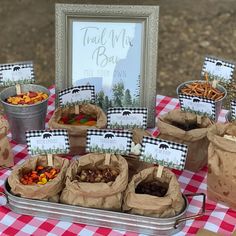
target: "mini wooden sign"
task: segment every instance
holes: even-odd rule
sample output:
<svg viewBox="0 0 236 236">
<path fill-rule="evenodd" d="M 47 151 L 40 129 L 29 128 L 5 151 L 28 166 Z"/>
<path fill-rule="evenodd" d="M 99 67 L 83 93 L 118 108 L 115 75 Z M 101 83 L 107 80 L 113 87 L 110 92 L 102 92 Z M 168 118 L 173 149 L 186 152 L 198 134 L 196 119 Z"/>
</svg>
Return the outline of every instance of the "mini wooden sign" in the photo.
<svg viewBox="0 0 236 236">
<path fill-rule="evenodd" d="M 233 62 L 227 61 L 223 59 L 218 58 L 213 56 L 206 56 L 204 60 L 203 66 L 202 68 L 201 75 L 204 76 L 206 72 L 207 73 L 208 73 L 210 82 L 212 80 L 216 80 L 220 82 L 227 83 L 227 84 L 231 82 L 233 77 L 234 69 L 235 71 L 235 66 Z"/>
<path fill-rule="evenodd" d="M 235 100 L 231 100 L 230 107 L 231 114 L 231 118 L 232 120 L 236 120 L 236 101 Z"/>
<path fill-rule="evenodd" d="M 30 84 L 35 82 L 35 77 L 33 63 L 32 61 L 26 61 L 24 62 L 20 62 L 5 64 L 0 64 L 0 86 L 4 87 L 11 86 L 18 84 Z"/>
<path fill-rule="evenodd" d="M 142 146 L 140 159 L 143 161 L 153 163 L 160 164 L 158 165 L 168 167 L 174 169 L 183 170 L 185 165 L 187 154 L 187 145 L 181 144 L 174 142 L 169 141 L 150 137 L 145 136 L 142 141 Z"/>
<path fill-rule="evenodd" d="M 68 88 L 64 90 L 60 91 L 58 95 L 59 101 L 60 106 L 69 106 L 81 104 L 90 103 L 95 103 L 95 87 L 92 85 L 83 85 L 79 86 Z"/>
<path fill-rule="evenodd" d="M 186 111 L 197 114 L 197 115 L 206 116 L 213 120 L 215 120 L 216 116 L 216 103 L 214 100 L 200 97 L 182 94 L 178 94 L 180 105 L 181 110 Z"/>
<path fill-rule="evenodd" d="M 120 154 L 127 155 L 130 153 L 131 149 L 132 136 L 132 132 L 128 131 L 123 131 L 104 129 L 88 129 L 87 134 L 87 138 L 86 151 L 89 152 L 107 153 Z"/>
<path fill-rule="evenodd" d="M 148 112 L 147 108 L 131 107 L 127 108 L 121 107 L 117 107 L 115 108 L 109 108 L 107 112 L 107 119 L 108 125 L 106 126 L 110 129 L 126 129 L 141 128 L 146 129 L 147 127 L 147 112 Z"/>
<path fill-rule="evenodd" d="M 68 134 L 67 130 L 61 129 L 56 129 L 54 130 L 34 130 L 26 131 L 27 148 L 30 155 L 38 155 L 57 154 L 65 154 L 69 153 L 69 141 Z"/>
</svg>

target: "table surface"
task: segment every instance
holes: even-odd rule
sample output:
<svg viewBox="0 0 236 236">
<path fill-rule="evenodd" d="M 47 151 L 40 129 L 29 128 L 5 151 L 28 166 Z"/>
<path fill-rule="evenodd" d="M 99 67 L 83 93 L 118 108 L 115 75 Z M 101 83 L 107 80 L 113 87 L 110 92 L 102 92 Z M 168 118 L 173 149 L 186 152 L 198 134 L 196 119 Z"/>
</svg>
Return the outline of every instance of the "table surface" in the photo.
<svg viewBox="0 0 236 236">
<path fill-rule="evenodd" d="M 72 235 L 89 236 L 124 236 L 122 235 L 133 236 L 142 235 L 133 232 L 129 232 L 114 230 L 107 228 L 97 227 L 81 224 L 36 217 L 16 214 L 4 206 L 0 206 L 0 235 L 15 235 L 19 236 L 32 235 L 47 235 L 54 236 L 63 235 L 68 236 Z M 236 228 L 236 212 L 220 204 L 217 204 L 207 199 L 206 206 L 206 211 L 205 215 L 197 219 L 187 221 L 185 227 L 182 232 L 176 234 L 176 236 L 187 235 L 195 235 L 199 228 L 203 228 L 226 235 L 230 235 Z M 175 171 L 183 193 L 191 193 L 202 192 L 206 193 L 207 185 L 206 186 L 207 167 L 196 173 L 188 171 Z M 179 104 L 177 99 L 158 95 L 156 99 L 156 109 L 158 116 L 165 114 L 165 113 L 174 109 L 179 108 Z M 18 144 L 11 140 L 11 136 L 9 136 L 15 158 L 15 164 L 19 164 L 29 157 L 27 153 L 26 146 Z M 189 200 L 190 204 L 187 213 L 188 215 L 198 213 L 201 208 L 201 199 L 198 197 Z M 55 91 L 53 86 L 49 89 L 51 93 L 48 104 L 48 108 L 47 123 L 53 113 L 54 109 Z M 2 191 L 4 182 L 11 172 L 10 170 L 2 169 L 0 172 L 0 191 Z M 224 122 L 226 111 L 222 110 L 218 121 Z"/>
</svg>

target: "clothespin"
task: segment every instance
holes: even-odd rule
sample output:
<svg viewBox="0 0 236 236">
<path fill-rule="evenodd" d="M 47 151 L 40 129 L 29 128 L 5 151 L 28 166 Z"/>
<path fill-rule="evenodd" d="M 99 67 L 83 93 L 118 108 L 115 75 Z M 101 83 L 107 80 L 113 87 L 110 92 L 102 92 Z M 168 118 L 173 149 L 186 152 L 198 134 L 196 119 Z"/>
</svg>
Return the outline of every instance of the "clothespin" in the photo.
<svg viewBox="0 0 236 236">
<path fill-rule="evenodd" d="M 110 165 L 111 154 L 110 153 L 106 153 L 105 156 L 105 165 Z"/>
<path fill-rule="evenodd" d="M 53 154 L 47 154 L 48 167 L 49 166 L 53 166 Z"/>
<path fill-rule="evenodd" d="M 165 166 L 159 165 L 158 166 L 156 177 L 159 178 L 161 178 L 164 167 Z"/>
<path fill-rule="evenodd" d="M 75 105 L 75 113 L 77 116 L 80 112 L 79 105 Z"/>
<path fill-rule="evenodd" d="M 19 95 L 21 94 L 21 88 L 20 84 L 17 84 L 15 85 L 16 89 L 16 94 Z"/>
</svg>

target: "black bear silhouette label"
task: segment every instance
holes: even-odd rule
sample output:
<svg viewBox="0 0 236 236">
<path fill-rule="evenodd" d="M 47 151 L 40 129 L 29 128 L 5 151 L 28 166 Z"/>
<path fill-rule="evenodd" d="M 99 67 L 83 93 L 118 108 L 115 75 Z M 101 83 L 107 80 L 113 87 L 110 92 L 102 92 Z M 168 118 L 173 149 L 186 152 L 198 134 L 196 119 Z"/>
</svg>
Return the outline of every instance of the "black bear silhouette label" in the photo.
<svg viewBox="0 0 236 236">
<path fill-rule="evenodd" d="M 192 102 L 193 101 L 194 102 L 198 102 L 202 101 L 198 98 L 193 98 Z"/>
<path fill-rule="evenodd" d="M 216 66 L 222 66 L 222 62 L 221 61 L 217 61 L 216 64 Z"/>
<path fill-rule="evenodd" d="M 19 66 L 15 66 L 11 69 L 14 71 L 18 71 L 22 68 Z"/>
<path fill-rule="evenodd" d="M 50 133 L 43 133 L 43 139 L 47 139 L 52 137 L 53 135 Z"/>
<path fill-rule="evenodd" d="M 124 110 L 122 114 L 124 116 L 130 116 L 128 115 L 132 114 L 132 112 L 128 110 Z"/>
<path fill-rule="evenodd" d="M 105 133 L 104 136 L 105 139 L 111 139 L 115 137 L 116 136 L 112 133 Z"/>
<path fill-rule="evenodd" d="M 76 88 L 72 90 L 72 94 L 75 94 L 80 92 L 81 90 L 78 88 Z"/>
<path fill-rule="evenodd" d="M 170 148 L 168 144 L 164 143 L 161 143 L 159 146 L 160 149 L 165 149 L 166 150 Z"/>
</svg>

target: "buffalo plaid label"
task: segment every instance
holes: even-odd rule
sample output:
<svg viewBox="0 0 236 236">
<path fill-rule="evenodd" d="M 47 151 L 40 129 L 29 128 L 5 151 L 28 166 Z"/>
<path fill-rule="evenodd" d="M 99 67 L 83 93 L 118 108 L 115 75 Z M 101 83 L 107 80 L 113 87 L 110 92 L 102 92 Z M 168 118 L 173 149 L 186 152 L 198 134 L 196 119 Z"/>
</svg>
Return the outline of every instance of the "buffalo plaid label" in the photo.
<svg viewBox="0 0 236 236">
<path fill-rule="evenodd" d="M 60 129 L 56 129 L 54 130 L 36 130 L 26 131 L 26 136 L 28 152 L 30 155 L 51 154 L 65 154 L 69 153 L 69 141 L 68 134 L 67 130 Z"/>
<path fill-rule="evenodd" d="M 10 86 L 18 84 L 27 84 L 34 83 L 35 81 L 35 76 L 34 72 L 33 63 L 32 61 L 29 61 L 25 62 L 19 62 L 7 64 L 0 64 L 0 86 Z"/>
<path fill-rule="evenodd" d="M 235 67 L 234 63 L 225 60 L 210 56 L 206 56 L 203 65 L 201 75 L 204 76 L 206 72 L 208 75 L 210 80 L 217 80 L 221 82 L 228 83 L 230 83 L 232 80 Z"/>
<path fill-rule="evenodd" d="M 181 110 L 191 112 L 202 116 L 206 116 L 213 120 L 215 120 L 216 114 L 216 105 L 215 101 L 210 99 L 194 96 L 182 94 L 178 94 Z"/>
<path fill-rule="evenodd" d="M 83 86 L 79 86 L 68 88 L 64 90 L 59 92 L 58 97 L 60 106 L 69 106 L 78 104 L 91 103 L 95 103 L 95 87 L 91 85 L 85 85 Z"/>
<path fill-rule="evenodd" d="M 141 128 L 146 129 L 147 127 L 147 108 L 133 108 L 135 107 L 129 108 L 118 107 L 116 108 L 109 108 L 107 112 L 108 128 L 113 129 L 126 129 Z"/>
<path fill-rule="evenodd" d="M 231 119 L 234 120 L 236 119 L 236 101 L 235 100 L 231 100 L 230 106 L 231 114 Z"/>
<path fill-rule="evenodd" d="M 174 169 L 183 170 L 185 165 L 187 154 L 187 145 L 172 142 L 165 140 L 148 137 L 144 137 L 142 141 L 141 157 L 140 157 L 142 161 L 154 163 Z"/>
<path fill-rule="evenodd" d="M 132 136 L 132 132 L 128 131 L 122 131 L 105 129 L 101 130 L 92 129 L 88 129 L 87 134 L 87 138 L 86 151 L 89 152 L 107 153 L 120 154 L 124 154 L 126 155 L 130 153 L 131 149 Z"/>
</svg>

